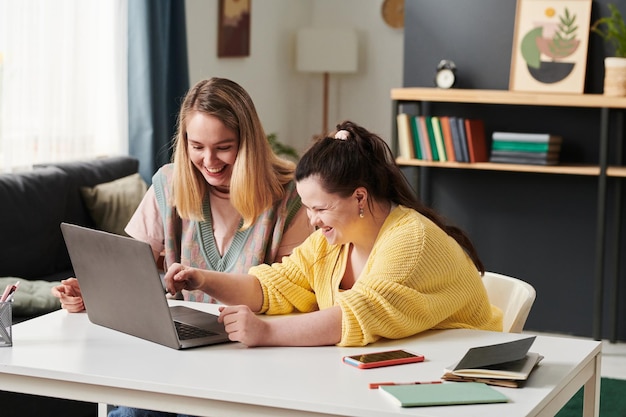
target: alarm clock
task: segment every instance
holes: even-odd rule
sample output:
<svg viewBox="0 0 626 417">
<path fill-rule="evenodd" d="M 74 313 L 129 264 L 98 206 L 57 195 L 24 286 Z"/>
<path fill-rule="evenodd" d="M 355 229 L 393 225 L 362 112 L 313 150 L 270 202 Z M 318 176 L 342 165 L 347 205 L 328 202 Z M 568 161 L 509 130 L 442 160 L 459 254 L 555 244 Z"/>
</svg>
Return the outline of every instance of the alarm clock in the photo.
<svg viewBox="0 0 626 417">
<path fill-rule="evenodd" d="M 456 81 L 456 66 L 453 61 L 444 59 L 438 64 L 435 79 L 435 85 L 440 88 L 447 89 L 453 87 Z"/>
</svg>

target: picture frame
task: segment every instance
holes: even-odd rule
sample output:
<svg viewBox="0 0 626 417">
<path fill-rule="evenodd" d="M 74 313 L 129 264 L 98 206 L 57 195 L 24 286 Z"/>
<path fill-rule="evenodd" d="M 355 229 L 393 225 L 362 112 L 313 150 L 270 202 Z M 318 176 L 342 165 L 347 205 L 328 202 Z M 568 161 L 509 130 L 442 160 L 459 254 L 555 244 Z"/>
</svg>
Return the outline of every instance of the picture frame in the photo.
<svg viewBox="0 0 626 417">
<path fill-rule="evenodd" d="M 592 0 L 517 0 L 516 14 L 510 74 L 509 90 L 516 91 L 568 93 L 584 93 L 591 16 Z"/>
<path fill-rule="evenodd" d="M 242 57 L 249 56 L 250 52 L 250 22 L 251 0 L 219 0 L 218 45 L 218 57 L 222 58 L 229 57 Z"/>
</svg>

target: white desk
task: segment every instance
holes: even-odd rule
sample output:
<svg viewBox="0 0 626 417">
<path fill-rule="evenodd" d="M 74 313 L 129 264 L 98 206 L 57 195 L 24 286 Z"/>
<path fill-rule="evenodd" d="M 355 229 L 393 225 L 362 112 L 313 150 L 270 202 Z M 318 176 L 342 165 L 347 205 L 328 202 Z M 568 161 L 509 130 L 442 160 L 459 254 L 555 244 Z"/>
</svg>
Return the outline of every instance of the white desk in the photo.
<svg viewBox="0 0 626 417">
<path fill-rule="evenodd" d="M 177 351 L 92 324 L 84 313 L 73 315 L 62 310 L 15 325 L 13 329 L 13 347 L 0 349 L 0 390 L 11 391 L 99 403 L 122 404 L 135 407 L 209 416 L 318 416 L 323 415 L 377 417 L 394 416 L 553 416 L 581 387 L 585 387 L 585 416 L 599 416 L 599 399 L 601 343 L 596 341 L 538 336 L 530 350 L 544 354 L 544 358 L 523 389 L 497 388 L 510 399 L 510 403 L 500 404 L 407 408 L 400 408 L 378 391 L 367 388 L 370 382 L 389 381 L 438 380 L 445 367 L 457 360 L 471 347 L 518 339 L 525 335 L 465 330 L 430 331 L 408 339 L 382 342 L 362 348 L 317 347 L 313 348 L 247 348 L 237 343 L 181 351 Z M 426 355 L 426 362 L 363 371 L 344 364 L 340 359 L 345 355 L 400 347 L 413 350 Z M 210 311 L 216 311 L 213 305 L 192 304 Z"/>
</svg>

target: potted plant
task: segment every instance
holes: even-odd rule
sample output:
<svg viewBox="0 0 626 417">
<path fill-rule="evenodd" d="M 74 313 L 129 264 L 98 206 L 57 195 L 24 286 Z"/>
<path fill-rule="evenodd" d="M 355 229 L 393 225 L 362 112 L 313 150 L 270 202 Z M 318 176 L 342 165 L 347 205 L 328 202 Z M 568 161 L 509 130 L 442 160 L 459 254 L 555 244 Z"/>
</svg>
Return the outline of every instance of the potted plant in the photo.
<svg viewBox="0 0 626 417">
<path fill-rule="evenodd" d="M 274 153 L 279 156 L 285 156 L 294 161 L 297 161 L 299 158 L 298 152 L 292 147 L 288 145 L 284 144 L 277 139 L 276 133 L 271 133 L 266 136 Z"/>
<path fill-rule="evenodd" d="M 590 30 L 602 37 L 614 50 L 614 55 L 605 58 L 605 67 L 604 94 L 612 96 L 626 96 L 626 24 L 618 8 L 613 4 L 607 4 L 611 15 L 600 18 L 594 22 Z"/>
</svg>

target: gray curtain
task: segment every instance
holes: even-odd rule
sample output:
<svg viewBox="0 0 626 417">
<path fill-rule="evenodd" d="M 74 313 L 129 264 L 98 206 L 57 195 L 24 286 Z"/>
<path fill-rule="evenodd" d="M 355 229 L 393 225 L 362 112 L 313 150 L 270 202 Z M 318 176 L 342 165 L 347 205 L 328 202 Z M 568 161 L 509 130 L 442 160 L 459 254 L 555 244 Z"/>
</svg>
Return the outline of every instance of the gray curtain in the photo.
<svg viewBox="0 0 626 417">
<path fill-rule="evenodd" d="M 185 2 L 178 0 L 130 0 L 128 4 L 128 88 L 129 110 L 129 153 L 140 160 L 139 172 L 150 185 L 152 176 L 160 166 L 171 160 L 171 145 L 174 134 L 177 115 L 181 101 L 189 86 L 189 82 L 185 25 Z"/>
</svg>

